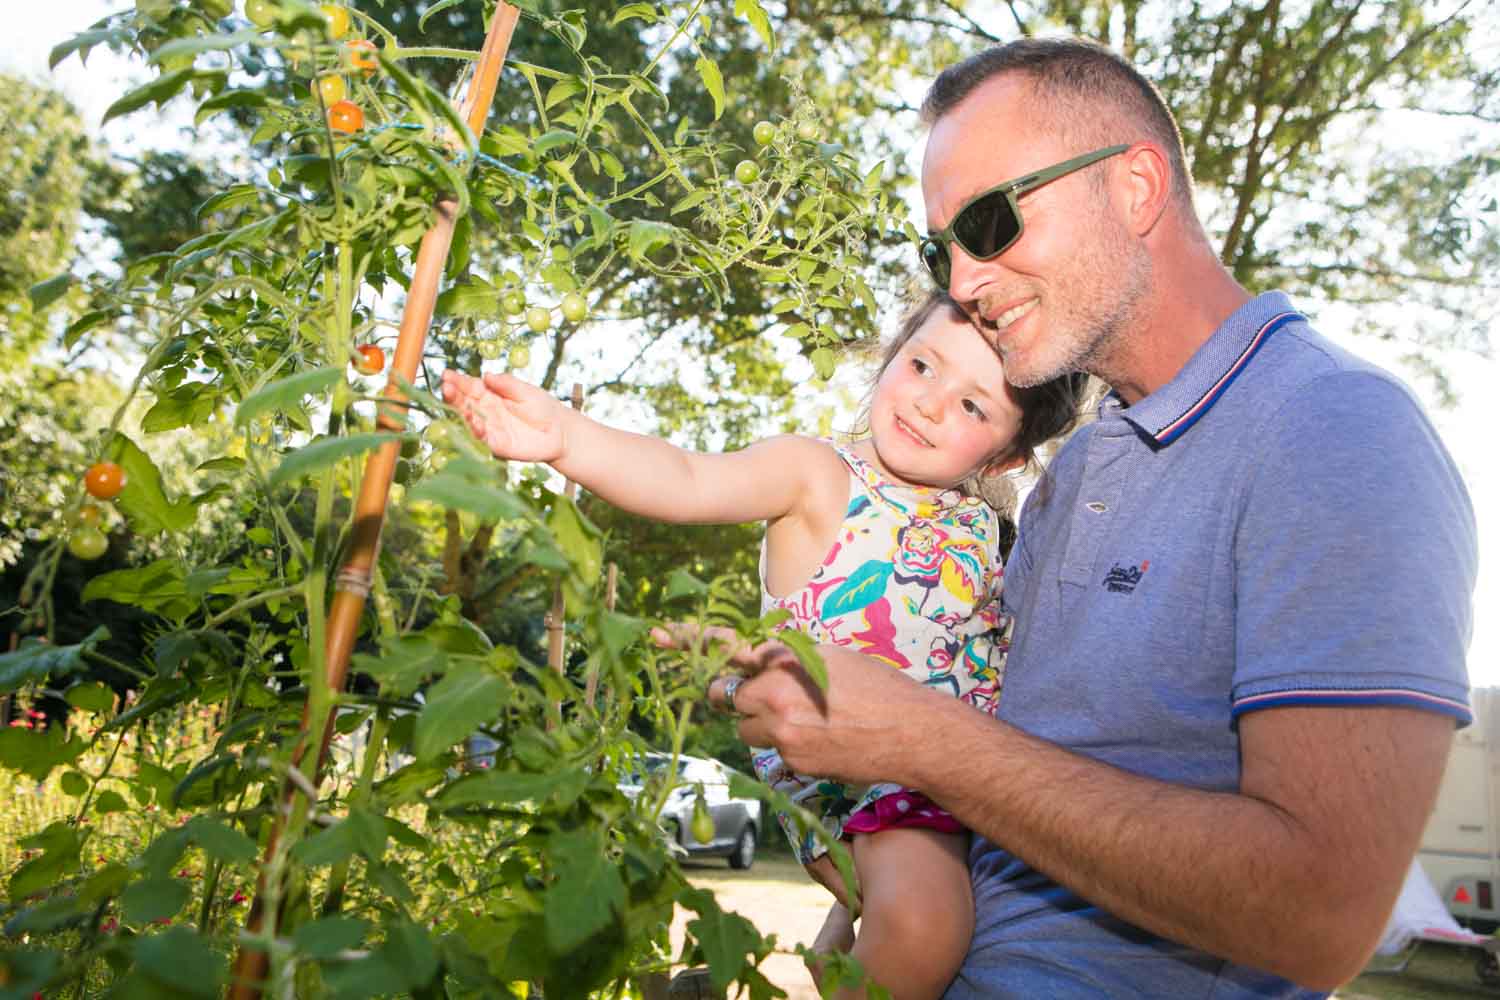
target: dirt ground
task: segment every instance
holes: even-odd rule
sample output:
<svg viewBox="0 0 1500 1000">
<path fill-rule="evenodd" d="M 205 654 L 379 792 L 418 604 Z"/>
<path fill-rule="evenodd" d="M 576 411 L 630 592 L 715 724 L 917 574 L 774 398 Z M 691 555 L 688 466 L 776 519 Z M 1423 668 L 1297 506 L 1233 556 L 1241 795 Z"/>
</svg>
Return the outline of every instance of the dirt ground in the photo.
<svg viewBox="0 0 1500 1000">
<path fill-rule="evenodd" d="M 723 908 L 742 914 L 764 933 L 776 933 L 783 947 L 792 948 L 797 943 L 811 943 L 822 922 L 831 898 L 822 888 L 813 884 L 789 856 L 760 856 L 750 871 L 734 871 L 719 859 L 683 863 L 693 885 L 714 891 Z M 1335 993 L 1336 1000 L 1500 1000 L 1500 990 L 1481 987 L 1474 974 L 1474 951 L 1425 943 L 1402 975 L 1386 975 L 1373 971 L 1391 963 L 1376 959 L 1371 970 Z M 817 1000 L 818 995 L 801 960 L 794 955 L 776 953 L 761 966 L 768 979 L 787 992 L 789 1000 Z M 691 914 L 680 912 L 673 926 L 673 949 L 680 947 L 683 928 Z"/>
<path fill-rule="evenodd" d="M 825 890 L 812 882 L 792 858 L 762 855 L 747 872 L 731 870 L 723 860 L 685 861 L 683 866 L 693 885 L 713 891 L 723 909 L 745 916 L 764 934 L 775 933 L 781 946 L 790 950 L 798 943 L 811 944 L 833 899 Z M 760 968 L 770 981 L 787 992 L 789 1000 L 817 1000 L 818 994 L 802 961 L 796 955 L 777 952 L 764 962 Z M 673 949 L 680 947 L 684 925 L 693 914 L 680 910 L 673 926 Z"/>
</svg>

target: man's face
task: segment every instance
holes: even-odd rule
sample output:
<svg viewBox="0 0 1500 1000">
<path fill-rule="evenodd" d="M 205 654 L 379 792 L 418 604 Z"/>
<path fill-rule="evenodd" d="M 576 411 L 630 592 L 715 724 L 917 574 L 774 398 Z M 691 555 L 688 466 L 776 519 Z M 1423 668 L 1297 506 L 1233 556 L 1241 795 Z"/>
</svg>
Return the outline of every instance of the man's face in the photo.
<svg viewBox="0 0 1500 1000">
<path fill-rule="evenodd" d="M 1024 229 L 1019 240 L 1002 254 L 987 261 L 976 261 L 956 244 L 951 245 L 952 269 L 950 292 L 1003 354 L 1008 379 L 1017 386 L 1037 385 L 1068 372 L 1082 370 L 1110 379 L 1133 317 L 1150 287 L 1150 264 L 1144 250 L 1124 226 L 1112 183 L 1099 184 L 1095 172 L 1120 169 L 1120 159 L 1108 159 L 1063 177 L 1020 198 Z M 923 163 L 922 182 L 929 232 L 945 227 L 971 198 L 1001 183 L 1087 152 L 1048 133 L 1045 109 L 1037 107 L 1028 82 L 1011 74 L 987 81 L 933 126 Z"/>
</svg>

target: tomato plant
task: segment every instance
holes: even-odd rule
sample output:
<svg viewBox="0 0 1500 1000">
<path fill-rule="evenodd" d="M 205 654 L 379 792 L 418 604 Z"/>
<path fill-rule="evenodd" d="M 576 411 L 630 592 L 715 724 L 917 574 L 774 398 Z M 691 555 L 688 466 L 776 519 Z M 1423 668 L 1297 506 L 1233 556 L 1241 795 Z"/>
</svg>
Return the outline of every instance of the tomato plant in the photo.
<svg viewBox="0 0 1500 1000">
<path fill-rule="evenodd" d="M 747 159 L 737 163 L 734 169 L 734 177 L 740 184 L 749 185 L 756 181 L 760 175 L 760 167 L 755 161 Z"/>
<path fill-rule="evenodd" d="M 776 133 L 776 129 L 773 123 L 766 121 L 759 121 L 753 128 L 752 136 L 756 143 L 763 146 L 768 145 L 774 140 Z"/>
<path fill-rule="evenodd" d="M 111 15 L 67 52 L 85 52 L 101 38 L 146 56 L 157 77 L 119 98 L 109 118 L 191 95 L 200 121 L 231 119 L 256 167 L 200 206 L 205 232 L 81 284 L 90 307 L 64 334 L 74 348 L 117 321 L 142 345 L 137 368 L 93 449 L 117 499 L 112 540 L 83 520 L 30 563 L 22 594 L 30 636 L 4 657 L 0 695 L 62 690 L 84 724 L 0 736 L 0 766 L 64 790 L 69 815 L 29 830 L 3 918 L 35 942 L 24 988 L 65 993 L 104 980 L 121 996 L 211 994 L 229 981 L 228 952 L 257 956 L 261 989 L 283 996 L 439 995 L 568 997 L 623 993 L 641 976 L 669 968 L 666 931 L 676 907 L 692 911 L 690 947 L 710 955 L 715 988 L 770 996 L 758 966 L 772 945 L 688 882 L 659 836 L 657 820 L 677 778 L 667 775 L 630 800 L 618 786 L 648 742 L 681 753 L 722 650 L 667 656 L 645 641 L 649 621 L 619 610 L 606 590 L 607 537 L 572 501 L 490 456 L 432 390 L 444 364 L 475 372 L 486 359 L 527 368 L 532 351 L 632 319 L 649 280 L 697 308 L 721 307 L 752 287 L 771 335 L 827 369 L 843 330 L 871 322 L 874 297 L 859 270 L 873 232 L 894 232 L 900 214 L 852 155 L 827 145 L 765 144 L 754 185 L 722 174 L 746 142 L 719 133 L 724 87 L 695 4 L 626 5 L 609 15 L 528 13 L 518 30 L 546 37 L 552 66 L 518 59 L 506 70 L 513 115 L 475 128 L 416 67 L 435 57 L 477 61 L 476 53 L 424 47 L 352 12 L 382 45 L 379 76 L 373 39 L 346 39 L 318 8 L 247 0 L 255 36 L 174 16 L 144 26 L 131 14 Z M 113 548 L 107 573 L 88 566 L 82 602 L 111 602 L 151 622 L 128 656 L 103 651 L 103 634 L 57 641 L 59 565 Z M 390 371 L 391 398 L 353 375 L 381 373 L 397 307 L 418 298 L 419 248 L 446 218 L 455 220 L 437 278 L 436 318 L 415 371 Z M 679 574 L 652 584 L 673 615 L 764 636 L 774 624 L 737 610 L 728 585 Z M 586 41 L 617 21 L 643 29 L 640 63 L 611 67 Z M 669 111 L 660 96 L 669 71 L 696 74 L 707 98 L 702 112 Z M 536 643 L 555 592 L 564 611 L 557 662 Z M 381 519 L 359 510 L 365 488 L 400 484 Z M 345 560 L 373 530 L 380 545 L 365 577 Z M 207 453 L 177 461 L 173 433 L 189 430 Z M 800 93 L 778 114 L 797 124 L 818 116 Z M 336 733 L 334 765 L 319 767 L 316 734 Z M 329 679 L 341 643 L 358 683 Z M 334 627 L 355 591 L 364 603 L 343 634 Z M 123 677 L 118 699 L 98 687 L 96 669 Z M 765 11 L 749 0 L 735 14 L 758 24 Z M 202 720 L 202 739 L 179 738 L 188 718 Z M 473 17 L 500 16 L 478 0 L 463 0 Z M 658 32 L 670 7 L 682 32 Z M 514 630 L 493 626 L 504 601 Z M 758 784 L 742 792 L 781 802 Z"/>
</svg>

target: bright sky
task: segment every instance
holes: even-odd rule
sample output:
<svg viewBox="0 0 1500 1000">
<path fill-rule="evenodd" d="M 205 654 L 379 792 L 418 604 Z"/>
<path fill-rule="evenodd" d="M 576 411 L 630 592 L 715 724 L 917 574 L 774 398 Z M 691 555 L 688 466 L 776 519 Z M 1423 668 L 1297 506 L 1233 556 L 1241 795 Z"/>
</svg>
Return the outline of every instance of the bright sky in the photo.
<svg viewBox="0 0 1500 1000">
<path fill-rule="evenodd" d="M 1500 686 L 1500 574 L 1500 447 L 1496 447 L 1485 400 L 1500 382 L 1500 362 L 1466 352 L 1448 352 L 1437 359 L 1448 374 L 1460 402 L 1453 408 L 1439 409 L 1429 388 L 1402 365 L 1403 344 L 1360 338 L 1340 338 L 1334 315 L 1323 315 L 1319 328 L 1355 351 L 1408 378 L 1428 406 L 1430 415 L 1459 465 L 1470 490 L 1479 523 L 1480 547 L 1480 577 L 1475 596 L 1476 622 L 1469 660 L 1470 678 L 1475 685 Z M 0 70 L 50 82 L 65 93 L 91 125 L 98 122 L 107 106 L 131 85 L 150 79 L 143 67 L 123 62 L 104 50 L 95 50 L 86 68 L 72 56 L 53 73 L 47 72 L 47 56 L 52 46 L 89 26 L 93 21 L 125 4 L 107 4 L 99 0 L 51 0 L 10 23 L 13 41 L 0 49 Z M 138 140 L 151 146 L 186 145 L 178 127 L 190 119 L 179 114 L 174 123 L 152 126 L 149 112 L 141 112 L 108 125 L 101 136 L 116 151 L 129 149 Z M 1491 342 L 1500 346 L 1500 330 L 1491 330 Z"/>
</svg>

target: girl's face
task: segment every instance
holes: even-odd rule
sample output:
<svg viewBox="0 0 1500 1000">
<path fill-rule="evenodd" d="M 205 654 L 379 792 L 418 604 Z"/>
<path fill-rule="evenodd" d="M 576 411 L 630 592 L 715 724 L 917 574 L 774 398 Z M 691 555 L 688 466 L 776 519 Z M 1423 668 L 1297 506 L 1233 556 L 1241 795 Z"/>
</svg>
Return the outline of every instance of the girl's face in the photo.
<svg viewBox="0 0 1500 1000">
<path fill-rule="evenodd" d="M 1013 389 L 1007 384 L 1001 360 L 966 317 L 941 307 L 916 331 L 882 373 L 874 390 L 870 411 L 871 435 L 879 462 L 889 474 L 910 484 L 947 488 L 955 486 L 996 459 L 1005 457 L 1020 429 L 1022 413 Z"/>
</svg>

